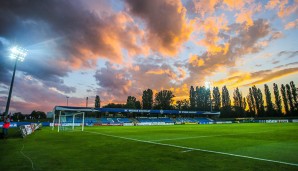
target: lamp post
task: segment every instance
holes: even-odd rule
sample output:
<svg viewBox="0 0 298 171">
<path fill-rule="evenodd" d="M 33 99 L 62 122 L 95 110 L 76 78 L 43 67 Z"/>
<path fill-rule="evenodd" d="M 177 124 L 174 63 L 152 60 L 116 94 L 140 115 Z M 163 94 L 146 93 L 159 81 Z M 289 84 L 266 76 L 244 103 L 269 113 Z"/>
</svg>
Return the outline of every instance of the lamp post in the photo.
<svg viewBox="0 0 298 171">
<path fill-rule="evenodd" d="M 68 101 L 69 97 L 67 96 L 66 95 L 67 105 L 68 107 Z"/>
<path fill-rule="evenodd" d="M 86 97 L 86 109 L 88 106 L 88 97 Z"/>
<path fill-rule="evenodd" d="M 207 89 L 211 90 L 210 91 L 210 112 L 212 112 L 212 83 L 207 81 L 205 83 L 206 90 Z"/>
<path fill-rule="evenodd" d="M 26 56 L 28 51 L 25 49 L 24 49 L 16 46 L 10 49 L 11 52 L 10 57 L 13 59 L 15 59 L 14 70 L 13 69 L 13 74 L 10 87 L 9 92 L 9 93 L 8 97 L 5 111 L 4 116 L 7 115 L 8 115 L 9 108 L 10 104 L 11 97 L 14 81 L 15 75 L 17 64 L 18 61 L 22 62 L 22 60 L 23 62 Z"/>
</svg>

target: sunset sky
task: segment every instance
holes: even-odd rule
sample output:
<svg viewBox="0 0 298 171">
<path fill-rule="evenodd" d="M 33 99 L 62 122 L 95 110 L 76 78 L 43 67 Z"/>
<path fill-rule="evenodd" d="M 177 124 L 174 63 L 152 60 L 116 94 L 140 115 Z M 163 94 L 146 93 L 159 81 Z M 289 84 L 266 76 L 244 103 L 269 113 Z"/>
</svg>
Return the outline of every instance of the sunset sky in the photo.
<svg viewBox="0 0 298 171">
<path fill-rule="evenodd" d="M 89 97 L 89 106 L 93 106 L 96 94 L 100 96 L 102 105 L 109 103 L 125 103 L 128 95 L 135 96 L 139 101 L 143 90 L 150 88 L 155 92 L 165 89 L 173 91 L 176 99 L 189 99 L 189 86 L 203 86 L 205 81 L 212 81 L 214 85 L 221 88 L 224 84 L 229 88 L 231 97 L 234 88 L 239 87 L 245 96 L 248 88 L 255 84 L 264 91 L 264 84 L 268 84 L 272 91 L 272 83 L 286 84 L 293 80 L 297 87 L 298 77 L 298 0 L 158 0 L 4 0 L 0 0 L 0 111 L 4 113 L 13 69 L 14 61 L 9 58 L 9 49 L 16 44 L 25 48 L 30 51 L 24 62 L 18 64 L 10 109 L 11 112 L 31 113 L 33 110 L 50 111 L 57 105 L 66 105 L 66 96 L 69 96 L 69 106 L 85 106 L 85 98 Z"/>
</svg>

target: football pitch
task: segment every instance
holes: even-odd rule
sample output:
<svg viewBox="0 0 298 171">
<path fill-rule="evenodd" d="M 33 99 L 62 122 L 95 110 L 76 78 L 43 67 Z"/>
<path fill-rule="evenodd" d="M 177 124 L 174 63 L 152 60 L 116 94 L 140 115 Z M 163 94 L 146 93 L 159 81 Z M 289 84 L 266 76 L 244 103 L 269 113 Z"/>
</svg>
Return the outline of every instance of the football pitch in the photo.
<svg viewBox="0 0 298 171">
<path fill-rule="evenodd" d="M 85 131 L 63 131 L 58 133 L 57 130 L 52 131 L 50 127 L 44 127 L 25 138 L 17 138 L 15 130 L 9 129 L 11 137 L 7 141 L 1 140 L 0 147 L 0 162 L 2 170 L 98 170 L 185 170 L 298 170 L 298 123 L 283 123 L 261 124 L 251 123 L 249 124 L 225 124 L 203 125 L 183 125 L 161 126 L 133 126 L 129 127 L 117 126 L 85 127 Z"/>
</svg>

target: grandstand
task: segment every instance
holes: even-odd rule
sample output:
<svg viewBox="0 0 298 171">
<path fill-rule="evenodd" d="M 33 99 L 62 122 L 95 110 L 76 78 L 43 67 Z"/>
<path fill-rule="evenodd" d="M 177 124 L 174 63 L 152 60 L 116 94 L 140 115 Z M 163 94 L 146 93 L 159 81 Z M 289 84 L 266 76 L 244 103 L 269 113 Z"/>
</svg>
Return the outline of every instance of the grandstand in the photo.
<svg viewBox="0 0 298 171">
<path fill-rule="evenodd" d="M 162 125 L 185 124 L 206 124 L 213 123 L 213 120 L 209 118 L 217 117 L 221 114 L 218 112 L 194 111 L 167 110 L 148 110 L 130 109 L 108 108 L 86 108 L 76 107 L 60 106 L 56 106 L 53 111 L 56 116 L 59 112 L 66 113 L 85 112 L 86 116 L 84 122 L 87 126 L 100 125 Z M 74 123 L 82 123 L 82 118 L 75 118 Z M 72 118 L 67 118 L 66 122 L 70 123 L 73 122 Z M 95 113 L 99 114 L 100 117 L 94 117 Z M 54 119 L 53 123 L 59 123 Z"/>
</svg>

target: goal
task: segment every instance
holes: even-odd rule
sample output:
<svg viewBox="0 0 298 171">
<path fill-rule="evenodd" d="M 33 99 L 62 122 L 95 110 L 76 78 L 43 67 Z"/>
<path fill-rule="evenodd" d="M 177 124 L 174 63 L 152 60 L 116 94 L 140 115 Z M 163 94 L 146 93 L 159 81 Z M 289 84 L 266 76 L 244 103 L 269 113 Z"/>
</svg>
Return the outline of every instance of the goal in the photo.
<svg viewBox="0 0 298 171">
<path fill-rule="evenodd" d="M 56 115 L 54 113 L 53 120 L 53 125 L 52 130 L 54 130 L 56 126 L 58 131 L 58 132 L 63 131 L 68 131 L 79 130 L 84 131 L 85 119 L 85 112 L 74 112 L 62 113 L 60 110 L 58 116 L 54 116 Z"/>
</svg>

